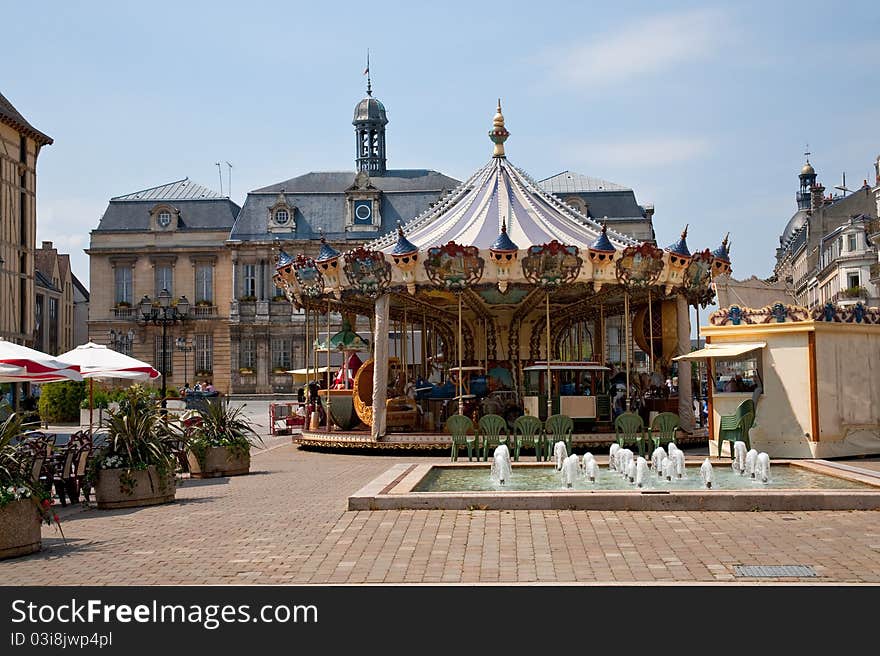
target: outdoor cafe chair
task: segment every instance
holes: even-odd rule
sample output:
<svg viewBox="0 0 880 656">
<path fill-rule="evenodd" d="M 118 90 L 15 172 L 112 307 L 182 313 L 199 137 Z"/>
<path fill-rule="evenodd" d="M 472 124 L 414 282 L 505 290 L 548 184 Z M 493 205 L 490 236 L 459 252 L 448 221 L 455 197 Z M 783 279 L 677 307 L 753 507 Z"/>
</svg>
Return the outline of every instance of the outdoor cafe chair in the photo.
<svg viewBox="0 0 880 656">
<path fill-rule="evenodd" d="M 750 399 L 746 399 L 739 404 L 732 415 L 721 416 L 718 434 L 718 455 L 721 456 L 723 442 L 728 441 L 732 443 L 736 441 L 744 441 L 747 450 L 751 449 L 749 438 L 749 431 L 753 424 L 755 416 L 754 402 Z M 733 455 L 733 448 L 731 443 L 731 458 Z"/>
<path fill-rule="evenodd" d="M 452 462 L 457 461 L 458 455 L 458 450 L 460 446 L 466 446 L 468 453 L 468 458 L 471 462 L 476 438 L 473 432 L 473 422 L 468 416 L 464 415 L 455 414 L 448 417 L 445 423 L 446 430 L 450 433 L 452 441 L 451 456 Z"/>
<path fill-rule="evenodd" d="M 524 415 L 517 418 L 514 423 L 514 440 L 515 446 L 514 457 L 514 461 L 519 461 L 520 450 L 523 446 L 534 447 L 537 461 L 542 461 L 543 429 L 543 425 L 539 418 L 531 415 Z"/>
<path fill-rule="evenodd" d="M 503 443 L 509 445 L 509 433 L 507 422 L 504 417 L 496 414 L 487 414 L 480 418 L 478 424 L 478 431 L 482 444 L 484 461 L 488 460 L 488 451 L 491 446 L 497 446 Z"/>
<path fill-rule="evenodd" d="M 621 448 L 633 443 L 637 445 L 640 456 L 644 457 L 645 453 L 645 446 L 648 439 L 647 431 L 642 418 L 639 414 L 632 412 L 624 412 L 615 419 L 615 433 L 616 439 Z"/>
<path fill-rule="evenodd" d="M 679 427 L 680 422 L 679 417 L 676 413 L 668 412 L 662 412 L 655 416 L 651 423 L 650 432 L 650 436 L 653 442 L 654 449 L 674 441 L 676 437 L 676 432 Z"/>
<path fill-rule="evenodd" d="M 551 457 L 555 443 L 559 441 L 564 441 L 567 452 L 570 456 L 572 452 L 572 445 L 573 421 L 569 416 L 561 414 L 556 414 L 547 418 L 544 426 L 544 430 L 546 449 L 547 454 L 546 459 Z"/>
</svg>

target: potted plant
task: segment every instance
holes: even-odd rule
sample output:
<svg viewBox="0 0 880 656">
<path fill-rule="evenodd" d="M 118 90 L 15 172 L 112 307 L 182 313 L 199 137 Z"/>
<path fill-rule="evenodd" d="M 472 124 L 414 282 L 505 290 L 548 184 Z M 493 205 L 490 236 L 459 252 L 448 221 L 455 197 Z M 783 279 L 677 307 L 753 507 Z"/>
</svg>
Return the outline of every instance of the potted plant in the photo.
<svg viewBox="0 0 880 656">
<path fill-rule="evenodd" d="M 276 295 L 272 297 L 272 301 L 275 302 L 284 302 L 288 300 L 286 296 L 283 294 L 276 294 Z"/>
<path fill-rule="evenodd" d="M 198 421 L 191 427 L 187 444 L 190 473 L 193 478 L 204 478 L 240 475 L 250 473 L 250 450 L 252 446 L 263 446 L 263 440 L 253 429 L 250 422 L 243 413 L 244 405 L 232 408 L 224 401 L 208 404 L 199 411 Z"/>
<path fill-rule="evenodd" d="M 15 444 L 15 440 L 24 430 L 22 415 L 12 412 L 0 424 L 0 560 L 34 553 L 41 549 L 41 523 L 55 523 L 60 528 L 58 517 L 52 510 L 52 502 L 50 494 L 30 478 L 30 472 L 26 471 L 25 451 Z"/>
<path fill-rule="evenodd" d="M 256 296 L 252 295 L 244 295 L 238 298 L 239 302 L 255 302 L 256 300 Z"/>
<path fill-rule="evenodd" d="M 175 499 L 176 447 L 183 437 L 179 429 L 173 424 L 165 421 L 150 392 L 141 386 L 133 385 L 120 401 L 119 410 L 109 411 L 101 430 L 105 438 L 104 445 L 98 449 L 93 461 L 90 477 L 94 485 L 97 508 L 104 509 L 152 505 L 171 502 Z"/>
<path fill-rule="evenodd" d="M 253 368 L 247 367 L 240 367 L 239 370 L 239 374 L 242 375 L 252 375 L 255 373 L 254 372 Z"/>
</svg>

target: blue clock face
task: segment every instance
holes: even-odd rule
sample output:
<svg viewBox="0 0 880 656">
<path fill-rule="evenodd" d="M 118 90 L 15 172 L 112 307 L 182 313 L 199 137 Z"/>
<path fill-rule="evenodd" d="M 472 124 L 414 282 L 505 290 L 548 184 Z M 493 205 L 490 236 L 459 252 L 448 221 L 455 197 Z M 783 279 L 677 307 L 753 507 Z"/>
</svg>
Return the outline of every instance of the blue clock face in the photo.
<svg viewBox="0 0 880 656">
<path fill-rule="evenodd" d="M 372 224 L 372 201 L 368 200 L 360 200 L 354 202 L 354 224 Z"/>
</svg>

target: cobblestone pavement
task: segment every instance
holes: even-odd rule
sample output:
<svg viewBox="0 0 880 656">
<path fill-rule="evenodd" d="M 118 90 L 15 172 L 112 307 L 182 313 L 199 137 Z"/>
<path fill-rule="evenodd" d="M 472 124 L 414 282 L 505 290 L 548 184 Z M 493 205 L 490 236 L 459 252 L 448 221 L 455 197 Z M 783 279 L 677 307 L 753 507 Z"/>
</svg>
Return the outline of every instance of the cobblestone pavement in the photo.
<svg viewBox="0 0 880 656">
<path fill-rule="evenodd" d="M 682 582 L 754 581 L 735 577 L 733 565 L 811 565 L 818 577 L 792 580 L 807 582 L 880 582 L 880 512 L 750 512 L 422 511 L 346 512 L 346 497 L 397 462 L 447 460 L 442 457 L 370 456 L 304 451 L 290 445 L 288 437 L 273 440 L 282 446 L 254 455 L 251 476 L 183 481 L 173 505 L 111 511 L 68 507 L 62 514 L 66 545 L 54 527 L 43 526 L 43 552 L 26 557 L 0 562 L 0 585 L 321 583 Z"/>
</svg>

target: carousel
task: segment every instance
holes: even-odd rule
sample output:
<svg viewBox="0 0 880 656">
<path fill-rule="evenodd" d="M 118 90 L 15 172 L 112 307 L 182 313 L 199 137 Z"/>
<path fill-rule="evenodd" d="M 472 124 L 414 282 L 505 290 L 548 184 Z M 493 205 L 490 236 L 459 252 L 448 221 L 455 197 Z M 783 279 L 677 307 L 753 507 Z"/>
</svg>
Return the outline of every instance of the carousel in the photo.
<svg viewBox="0 0 880 656">
<path fill-rule="evenodd" d="M 689 306 L 706 306 L 714 297 L 712 277 L 731 272 L 727 237 L 717 250 L 689 251 L 686 226 L 678 241 L 663 249 L 616 232 L 560 201 L 507 159 L 504 145 L 509 136 L 499 102 L 489 135 L 495 150 L 488 163 L 427 211 L 373 242 L 342 253 L 323 241 L 318 257 L 277 253 L 275 281 L 297 308 L 306 310 L 306 326 L 329 328 L 331 314 L 344 316 L 343 332 L 361 348 L 370 341 L 368 360 L 351 362 L 358 370 L 341 372 L 342 384 L 324 394 L 342 399 L 339 412 L 326 413 L 322 425 L 311 422 L 298 441 L 311 446 L 434 448 L 451 444 L 443 425 L 450 415 L 500 414 L 511 424 L 517 416 L 567 414 L 576 420 L 574 444 L 607 445 L 614 439 L 613 420 L 618 413 L 670 410 L 678 413 L 684 439 L 695 430 L 690 369 L 669 389 L 677 365 L 671 358 L 691 351 Z M 608 326 L 616 326 L 619 358 L 609 361 Z M 369 330 L 371 341 L 356 335 L 357 330 Z M 635 350 L 645 353 L 636 369 Z"/>
</svg>

